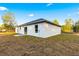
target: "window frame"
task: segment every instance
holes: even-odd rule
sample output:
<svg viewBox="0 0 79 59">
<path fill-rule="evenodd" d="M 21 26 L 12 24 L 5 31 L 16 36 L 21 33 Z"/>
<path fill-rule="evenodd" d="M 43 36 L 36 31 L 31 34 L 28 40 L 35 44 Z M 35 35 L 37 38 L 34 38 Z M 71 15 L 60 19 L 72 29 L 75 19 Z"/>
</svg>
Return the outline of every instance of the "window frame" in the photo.
<svg viewBox="0 0 79 59">
<path fill-rule="evenodd" d="M 35 25 L 35 33 L 38 33 L 38 25 Z"/>
</svg>

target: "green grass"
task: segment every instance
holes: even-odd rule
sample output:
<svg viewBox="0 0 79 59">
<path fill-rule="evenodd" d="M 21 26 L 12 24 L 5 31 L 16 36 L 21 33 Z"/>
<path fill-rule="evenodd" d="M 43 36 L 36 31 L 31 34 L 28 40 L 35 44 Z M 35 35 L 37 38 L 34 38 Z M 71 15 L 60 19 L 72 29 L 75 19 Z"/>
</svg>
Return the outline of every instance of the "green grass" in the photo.
<svg viewBox="0 0 79 59">
<path fill-rule="evenodd" d="M 24 55 L 28 56 L 26 55 L 34 56 L 32 55 L 37 56 L 60 56 L 64 55 L 68 56 L 75 55 L 79 55 L 79 36 L 71 34 L 63 34 L 55 36 L 54 36 L 47 38 L 43 39 L 45 38 L 40 38 L 32 36 L 22 36 L 18 37 L 10 36 L 1 36 L 0 39 L 0 55 L 19 55 L 26 56 Z"/>
</svg>

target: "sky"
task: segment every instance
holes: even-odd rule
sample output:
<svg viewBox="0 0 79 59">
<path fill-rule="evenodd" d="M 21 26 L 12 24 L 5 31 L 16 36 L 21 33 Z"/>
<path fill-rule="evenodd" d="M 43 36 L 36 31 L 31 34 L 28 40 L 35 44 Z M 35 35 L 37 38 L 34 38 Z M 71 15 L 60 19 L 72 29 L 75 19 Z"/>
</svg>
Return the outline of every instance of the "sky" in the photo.
<svg viewBox="0 0 79 59">
<path fill-rule="evenodd" d="M 9 11 L 13 13 L 14 13 L 15 19 L 17 23 L 17 24 L 21 24 L 32 21 L 33 20 L 40 19 L 38 18 L 43 18 L 47 20 L 52 21 L 55 19 L 59 19 L 58 20 L 60 24 L 60 25 L 64 24 L 65 19 L 70 18 L 71 18 L 75 21 L 74 22 L 78 20 L 79 20 L 79 3 L 0 3 L 0 23 L 2 23 L 2 21 L 1 17 L 5 12 Z"/>
</svg>

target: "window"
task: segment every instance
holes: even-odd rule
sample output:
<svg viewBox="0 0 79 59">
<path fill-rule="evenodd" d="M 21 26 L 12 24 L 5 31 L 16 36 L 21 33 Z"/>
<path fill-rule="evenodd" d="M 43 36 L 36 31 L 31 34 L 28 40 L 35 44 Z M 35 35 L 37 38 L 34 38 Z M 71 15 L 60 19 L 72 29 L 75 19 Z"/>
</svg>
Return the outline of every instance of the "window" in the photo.
<svg viewBox="0 0 79 59">
<path fill-rule="evenodd" d="M 38 33 L 38 25 L 35 25 L 35 33 Z"/>
</svg>

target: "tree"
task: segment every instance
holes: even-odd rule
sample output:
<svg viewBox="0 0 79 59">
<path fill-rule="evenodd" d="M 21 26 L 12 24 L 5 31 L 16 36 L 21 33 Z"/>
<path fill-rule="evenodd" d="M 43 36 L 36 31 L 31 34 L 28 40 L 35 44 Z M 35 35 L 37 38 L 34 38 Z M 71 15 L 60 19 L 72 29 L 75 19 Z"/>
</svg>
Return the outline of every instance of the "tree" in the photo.
<svg viewBox="0 0 79 59">
<path fill-rule="evenodd" d="M 73 22 L 71 18 L 69 18 L 65 20 L 65 25 L 62 26 L 62 31 L 65 32 L 72 32 L 73 30 Z"/>
<path fill-rule="evenodd" d="M 79 32 L 79 19 L 75 24 L 73 30 L 74 28 L 74 32 Z"/>
<path fill-rule="evenodd" d="M 65 20 L 65 24 L 67 25 L 71 25 L 72 27 L 73 23 L 73 20 L 70 18 L 69 18 Z"/>
<path fill-rule="evenodd" d="M 7 31 L 9 30 L 13 30 L 15 27 L 15 23 L 16 25 L 14 14 L 10 12 L 6 12 L 6 13 L 2 15 L 2 18 L 4 26 Z"/>
<path fill-rule="evenodd" d="M 57 19 L 55 19 L 54 18 L 53 23 L 59 25 L 59 23 Z"/>
</svg>

